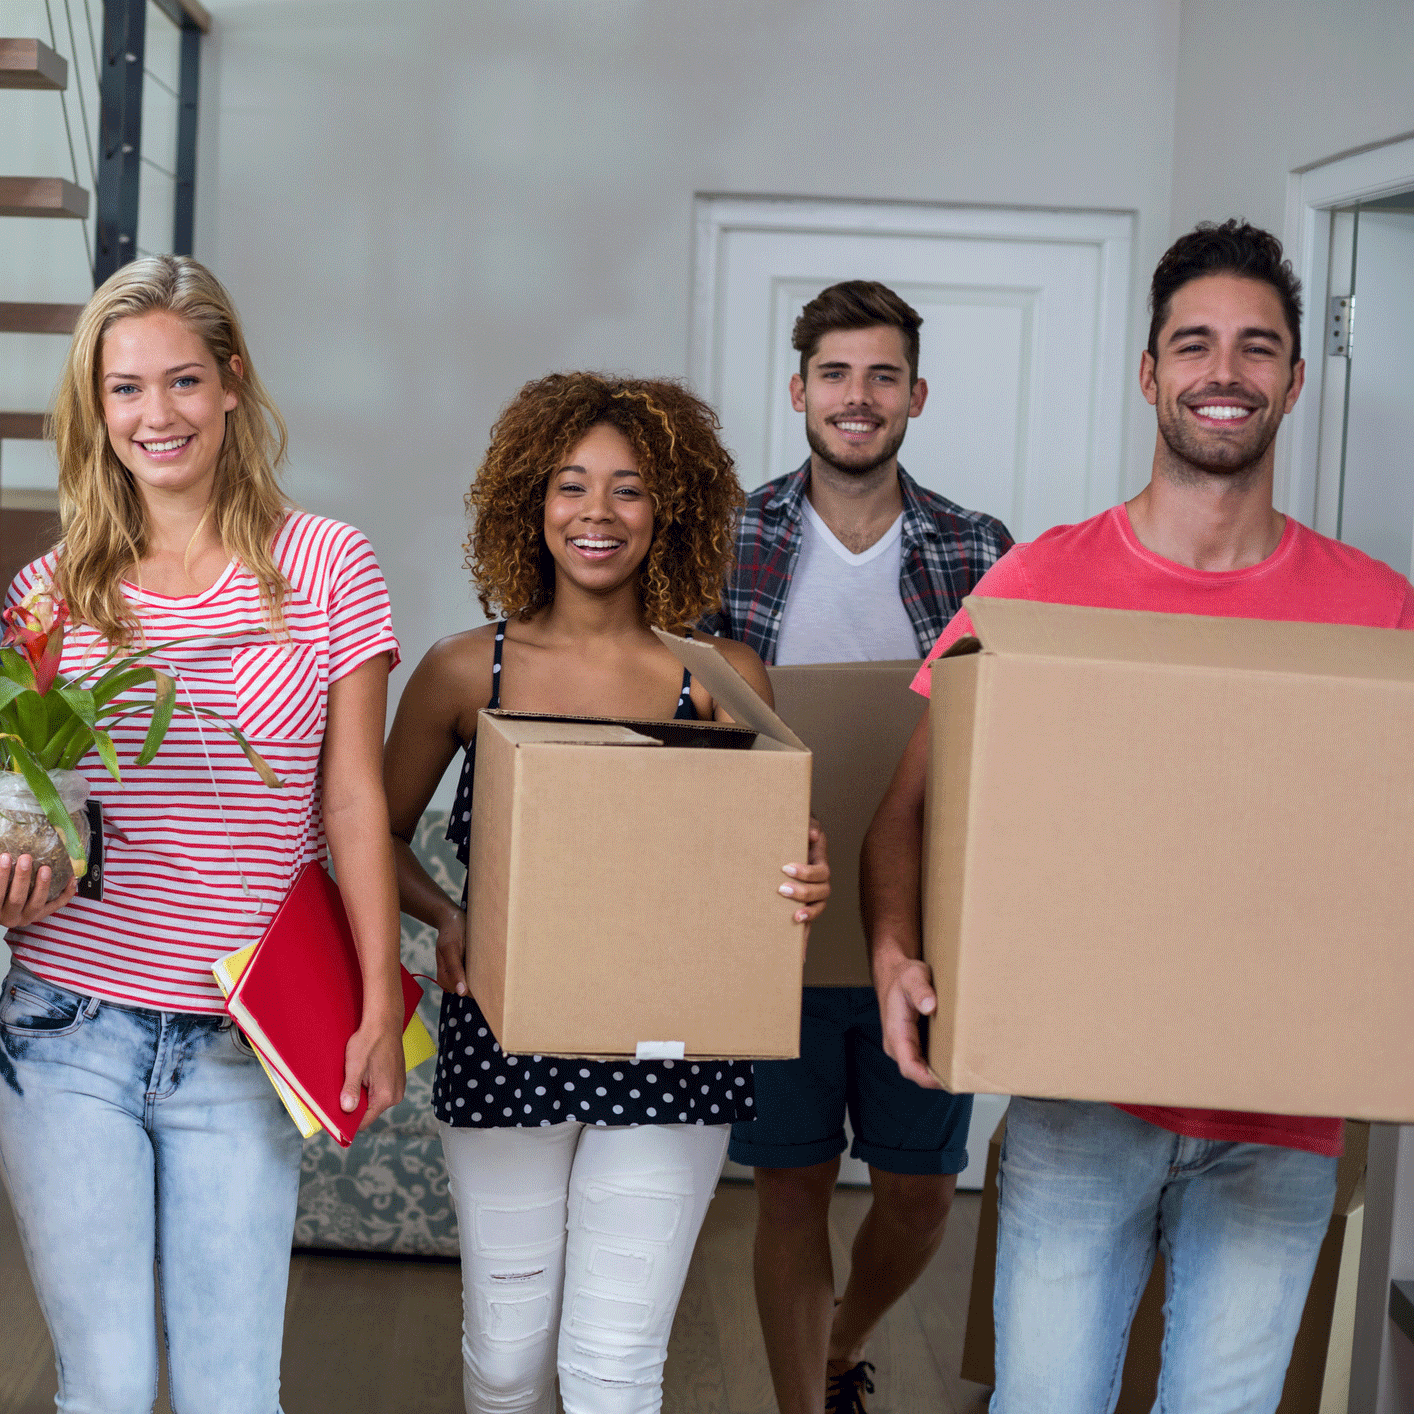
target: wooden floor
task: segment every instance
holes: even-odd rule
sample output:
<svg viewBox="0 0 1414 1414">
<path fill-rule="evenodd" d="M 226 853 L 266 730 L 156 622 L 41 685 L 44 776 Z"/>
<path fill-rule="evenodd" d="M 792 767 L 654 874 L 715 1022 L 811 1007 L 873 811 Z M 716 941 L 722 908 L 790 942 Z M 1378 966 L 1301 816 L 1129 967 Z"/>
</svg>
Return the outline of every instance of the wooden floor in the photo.
<svg viewBox="0 0 1414 1414">
<path fill-rule="evenodd" d="M 285 1414 L 462 1414 L 460 1363 L 460 1271 L 456 1265 L 322 1255 L 298 1255 L 293 1259 L 287 1315 L 282 1397 Z M 723 1182 L 718 1190 L 696 1249 L 675 1323 L 665 1377 L 664 1414 L 772 1414 L 775 1409 L 752 1294 L 749 1262 L 756 1201 L 750 1185 Z M 986 1391 L 957 1377 L 980 1198 L 976 1193 L 959 1193 L 943 1246 L 924 1276 L 887 1317 L 868 1353 L 878 1368 L 870 1414 L 983 1414 Z M 9 1205 L 0 1187 L 0 1414 L 49 1414 L 53 1409 L 55 1379 L 52 1350 L 24 1266 Z M 831 1221 L 837 1273 L 845 1271 L 848 1248 L 868 1207 L 868 1191 L 841 1188 L 836 1194 Z M 169 1414 L 165 1397 L 157 1405 L 158 1414 Z"/>
</svg>

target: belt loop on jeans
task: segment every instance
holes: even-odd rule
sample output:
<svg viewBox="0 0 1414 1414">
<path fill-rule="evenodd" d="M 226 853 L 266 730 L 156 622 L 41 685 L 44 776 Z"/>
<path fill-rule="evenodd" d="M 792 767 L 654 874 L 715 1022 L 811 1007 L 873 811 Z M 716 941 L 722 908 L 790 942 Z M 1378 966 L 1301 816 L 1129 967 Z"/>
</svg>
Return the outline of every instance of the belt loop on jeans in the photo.
<svg viewBox="0 0 1414 1414">
<path fill-rule="evenodd" d="M 89 998 L 83 1013 L 85 1018 L 89 1020 L 93 1019 L 98 1013 L 100 1009 L 101 1003 L 100 999 L 95 996 Z"/>
</svg>

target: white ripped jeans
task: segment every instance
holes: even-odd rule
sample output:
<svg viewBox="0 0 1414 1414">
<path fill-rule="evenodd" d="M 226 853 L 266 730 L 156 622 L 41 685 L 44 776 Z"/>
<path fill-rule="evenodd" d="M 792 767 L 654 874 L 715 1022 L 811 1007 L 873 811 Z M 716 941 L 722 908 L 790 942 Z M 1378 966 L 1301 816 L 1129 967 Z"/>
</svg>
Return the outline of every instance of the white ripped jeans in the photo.
<svg viewBox="0 0 1414 1414">
<path fill-rule="evenodd" d="M 669 1334 L 692 1252 L 721 1169 L 730 1126 L 656 1125 L 609 1127 L 569 1123 L 525 1129 L 471 1129 L 440 1125 L 458 1218 L 462 1259 L 464 1392 L 467 1414 L 554 1414 L 556 1369 L 565 1414 L 658 1414 Z"/>
</svg>

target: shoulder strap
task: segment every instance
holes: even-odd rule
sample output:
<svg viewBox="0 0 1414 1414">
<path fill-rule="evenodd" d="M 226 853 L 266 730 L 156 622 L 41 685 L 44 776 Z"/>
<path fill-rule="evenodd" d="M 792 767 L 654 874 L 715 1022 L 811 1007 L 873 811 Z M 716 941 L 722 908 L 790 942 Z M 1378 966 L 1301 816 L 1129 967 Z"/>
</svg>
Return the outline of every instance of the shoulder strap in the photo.
<svg viewBox="0 0 1414 1414">
<path fill-rule="evenodd" d="M 487 705 L 488 710 L 498 709 L 501 690 L 502 656 L 505 637 L 507 620 L 503 619 L 498 624 L 494 643 L 493 670 L 493 682 L 491 698 Z"/>
<path fill-rule="evenodd" d="M 690 704 L 691 676 L 689 669 L 684 664 L 682 681 L 678 703 L 678 710 L 681 711 L 685 706 Z M 684 629 L 684 638 L 692 639 L 692 631 L 689 627 Z"/>
</svg>

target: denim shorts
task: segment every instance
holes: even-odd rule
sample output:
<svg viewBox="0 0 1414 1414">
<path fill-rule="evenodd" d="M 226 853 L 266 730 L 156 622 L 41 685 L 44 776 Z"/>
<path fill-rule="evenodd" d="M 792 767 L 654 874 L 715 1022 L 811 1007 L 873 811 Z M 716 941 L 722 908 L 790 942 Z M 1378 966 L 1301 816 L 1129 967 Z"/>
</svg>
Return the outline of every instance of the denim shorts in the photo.
<svg viewBox="0 0 1414 1414">
<path fill-rule="evenodd" d="M 735 1162 L 755 1168 L 801 1168 L 828 1161 L 846 1149 L 845 1112 L 855 1135 L 850 1154 L 883 1171 L 902 1175 L 957 1174 L 968 1166 L 966 1146 L 973 1096 L 926 1089 L 903 1077 L 883 1048 L 880 1016 L 875 991 L 866 987 L 806 987 L 803 992 L 800 1057 L 792 1060 L 755 1063 L 756 1119 L 733 1125 L 728 1156 Z"/>
</svg>

